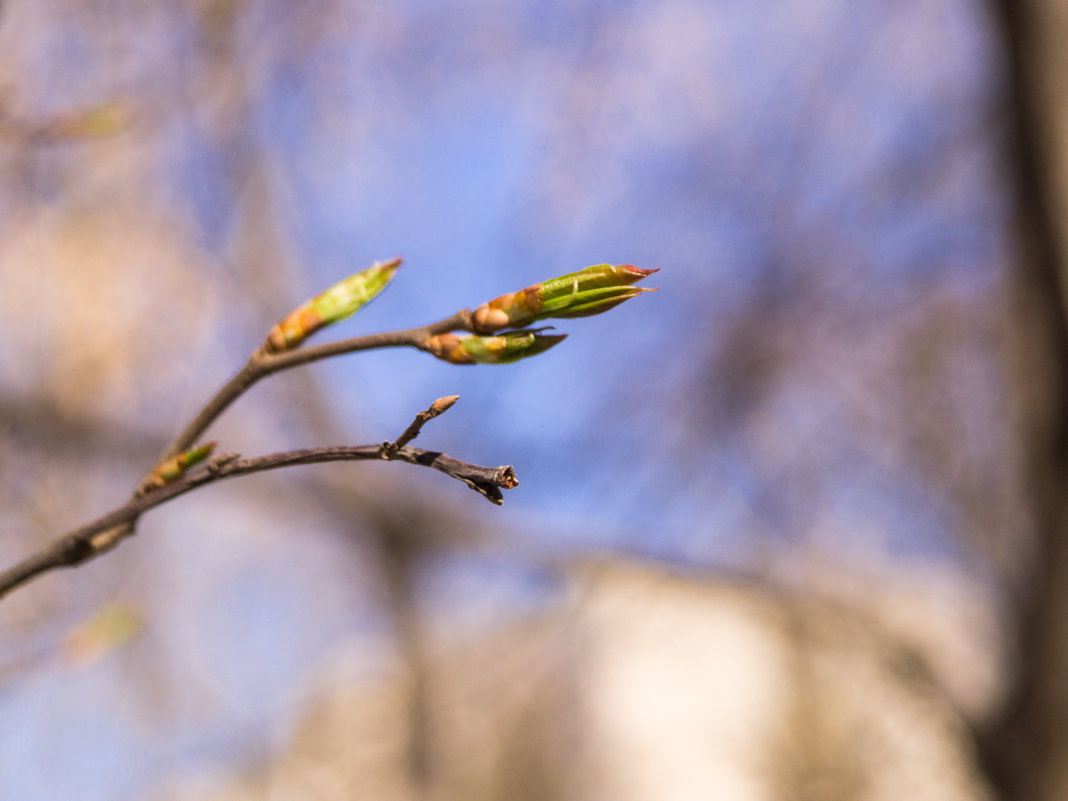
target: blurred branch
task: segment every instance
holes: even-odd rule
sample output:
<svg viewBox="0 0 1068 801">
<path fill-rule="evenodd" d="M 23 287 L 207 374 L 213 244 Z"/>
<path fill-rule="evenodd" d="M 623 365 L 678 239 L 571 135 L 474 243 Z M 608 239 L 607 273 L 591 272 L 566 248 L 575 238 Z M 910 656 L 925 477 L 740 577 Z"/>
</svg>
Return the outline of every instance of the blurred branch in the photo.
<svg viewBox="0 0 1068 801">
<path fill-rule="evenodd" d="M 45 392 L 22 393 L 6 391 L 0 393 L 0 430 L 6 428 L 35 442 L 47 442 L 48 448 L 74 452 L 98 453 L 105 448 L 111 454 L 116 454 L 139 460 L 154 458 L 160 435 L 116 415 L 101 415 L 80 407 L 73 410 L 61 407 L 53 396 Z"/>
<path fill-rule="evenodd" d="M 244 476 L 275 469 L 300 465 L 359 460 L 401 461 L 438 470 L 464 483 L 497 505 L 503 503 L 502 490 L 519 486 L 512 466 L 489 467 L 462 462 L 442 453 L 388 443 L 378 445 L 320 447 L 290 451 L 243 459 L 235 454 L 225 454 L 213 459 L 204 467 L 186 474 L 163 486 L 134 496 L 127 504 L 59 538 L 43 549 L 0 575 L 0 598 L 38 576 L 53 569 L 78 565 L 111 549 L 129 533 L 117 535 L 118 531 L 147 511 L 188 492 L 223 479 Z"/>
<path fill-rule="evenodd" d="M 1013 353 L 1022 451 L 1035 546 L 1025 579 L 1013 588 L 1009 613 L 1016 638 L 1015 670 L 1002 710 L 987 726 L 980 753 L 989 778 L 1006 801 L 1054 801 L 1068 794 L 1068 620 L 1063 613 L 1068 603 L 1068 506 L 1065 499 L 1068 474 L 1068 323 L 1065 313 L 1063 215 L 1057 204 L 1065 146 L 1057 114 L 1065 95 L 1052 80 L 1064 73 L 1060 43 L 1065 29 L 1053 3 L 1017 3 L 1009 0 L 991 2 L 1005 50 L 1006 68 L 1005 106 L 1008 126 L 1005 156 L 1014 190 L 1015 280 Z"/>
<path fill-rule="evenodd" d="M 84 107 L 65 111 L 36 119 L 25 119 L 14 116 L 0 101 L 0 134 L 23 144 L 42 146 L 80 140 L 109 137 L 122 132 L 130 127 L 132 119 L 131 111 L 124 102 L 116 101 L 107 101 Z"/>
</svg>

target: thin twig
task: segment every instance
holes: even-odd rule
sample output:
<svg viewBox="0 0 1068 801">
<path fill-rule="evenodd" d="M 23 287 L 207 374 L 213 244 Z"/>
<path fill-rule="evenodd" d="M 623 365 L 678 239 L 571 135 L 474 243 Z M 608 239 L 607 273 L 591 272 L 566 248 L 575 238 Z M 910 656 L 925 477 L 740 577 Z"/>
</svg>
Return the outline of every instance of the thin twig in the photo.
<svg viewBox="0 0 1068 801">
<path fill-rule="evenodd" d="M 458 330 L 472 331 L 472 319 L 470 310 L 462 309 L 451 316 L 421 327 L 364 335 L 280 353 L 271 353 L 262 347 L 256 350 L 246 363 L 200 410 L 182 431 L 166 447 L 156 465 L 192 447 L 216 419 L 259 380 L 274 373 L 327 358 L 361 351 L 394 347 L 412 347 L 424 350 L 424 344 L 430 336 Z M 102 535 L 100 549 L 106 551 L 134 533 L 137 520 L 133 517 Z"/>
<path fill-rule="evenodd" d="M 0 597 L 44 573 L 57 568 L 75 566 L 109 550 L 117 544 L 112 532 L 135 520 L 146 511 L 202 486 L 221 480 L 292 466 L 340 461 L 379 460 L 385 458 L 433 468 L 461 481 L 497 505 L 503 503 L 502 490 L 519 486 L 512 466 L 487 467 L 459 461 L 442 453 L 410 447 L 400 448 L 385 456 L 381 445 L 364 445 L 310 448 L 242 459 L 230 454 L 215 458 L 205 467 L 195 470 L 162 487 L 134 497 L 125 505 L 57 539 L 40 551 L 0 574 Z"/>
<path fill-rule="evenodd" d="M 160 460 L 172 457 L 194 445 L 214 420 L 257 381 L 276 372 L 332 357 L 361 351 L 394 347 L 412 347 L 423 350 L 425 341 L 431 336 L 457 330 L 472 331 L 470 310 L 464 309 L 449 317 L 422 327 L 359 336 L 339 341 L 304 347 L 276 354 L 260 349 L 253 354 L 243 368 L 221 388 L 179 435 L 168 445 Z"/>
<path fill-rule="evenodd" d="M 299 464 L 341 460 L 376 459 L 398 460 L 433 467 L 466 483 L 496 505 L 504 501 L 499 489 L 518 486 L 512 467 L 486 468 L 461 462 L 443 454 L 405 447 L 428 419 L 441 413 L 442 409 L 412 424 L 396 443 L 374 446 L 347 448 L 320 448 L 276 454 L 251 460 L 214 458 L 207 468 L 195 471 L 161 488 L 147 493 L 139 488 L 125 506 L 65 536 L 0 575 L 0 597 L 37 576 L 55 568 L 76 565 L 109 550 L 134 533 L 138 517 L 144 511 L 205 484 L 224 478 Z M 194 446 L 209 426 L 228 408 L 260 379 L 287 369 L 347 353 L 393 347 L 423 348 L 428 337 L 456 330 L 473 331 L 471 312 L 464 308 L 448 318 L 420 327 L 360 336 L 275 354 L 262 347 L 256 350 L 242 368 L 221 387 L 165 449 L 158 464 Z"/>
<path fill-rule="evenodd" d="M 439 398 L 427 409 L 418 413 L 414 420 L 394 443 L 385 442 L 382 446 L 384 458 L 390 458 L 390 454 L 394 453 L 405 446 L 417 437 L 425 423 L 443 413 L 453 406 L 458 399 L 458 394 Z"/>
</svg>

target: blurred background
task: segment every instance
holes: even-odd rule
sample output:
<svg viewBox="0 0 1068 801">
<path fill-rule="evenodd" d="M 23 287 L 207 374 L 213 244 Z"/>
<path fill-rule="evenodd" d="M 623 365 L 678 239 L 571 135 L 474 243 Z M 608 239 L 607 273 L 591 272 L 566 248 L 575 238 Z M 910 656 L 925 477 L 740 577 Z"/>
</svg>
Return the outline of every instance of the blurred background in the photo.
<svg viewBox="0 0 1068 801">
<path fill-rule="evenodd" d="M 371 262 L 403 254 L 405 264 L 383 297 L 314 341 L 423 324 L 555 275 L 608 261 L 662 269 L 646 283 L 660 288 L 605 315 L 558 324 L 571 338 L 551 352 L 511 366 L 454 367 L 412 350 L 355 354 L 288 371 L 259 384 L 210 429 L 221 449 L 250 456 L 299 447 L 393 440 L 437 396 L 460 394 L 458 406 L 425 428 L 417 444 L 478 464 L 514 464 L 521 483 L 498 509 L 445 476 L 399 464 L 336 464 L 287 470 L 209 487 L 146 514 L 135 538 L 85 566 L 44 576 L 0 601 L 0 797 L 18 799 L 830 799 L 1065 799 L 1068 786 L 1068 511 L 1065 507 L 1068 337 L 1061 292 L 1068 194 L 1066 14 L 1056 1 L 645 0 L 380 2 L 249 0 L 6 0 L 0 8 L 0 515 L 0 569 L 120 504 L 159 452 L 294 305 Z"/>
</svg>

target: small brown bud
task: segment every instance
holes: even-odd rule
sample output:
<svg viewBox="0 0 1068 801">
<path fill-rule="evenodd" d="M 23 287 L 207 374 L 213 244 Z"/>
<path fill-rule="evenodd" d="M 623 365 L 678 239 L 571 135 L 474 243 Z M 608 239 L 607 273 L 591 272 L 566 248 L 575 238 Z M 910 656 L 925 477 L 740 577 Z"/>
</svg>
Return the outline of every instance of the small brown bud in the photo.
<svg viewBox="0 0 1068 801">
<path fill-rule="evenodd" d="M 436 416 L 446 411 L 454 405 L 460 396 L 458 395 L 452 395 L 440 398 L 433 402 L 430 409 Z"/>
</svg>

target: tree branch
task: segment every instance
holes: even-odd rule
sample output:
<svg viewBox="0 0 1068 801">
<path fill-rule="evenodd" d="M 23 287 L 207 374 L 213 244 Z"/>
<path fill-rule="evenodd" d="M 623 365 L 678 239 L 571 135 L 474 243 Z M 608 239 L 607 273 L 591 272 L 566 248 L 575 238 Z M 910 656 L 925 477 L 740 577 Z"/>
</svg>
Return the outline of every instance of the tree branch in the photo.
<svg viewBox="0 0 1068 801">
<path fill-rule="evenodd" d="M 388 458 L 413 440 L 418 436 L 426 422 L 442 414 L 454 405 L 460 396 L 455 395 L 439 398 L 427 409 L 418 413 L 414 420 L 394 443 L 384 442 L 382 447 Z"/>
<path fill-rule="evenodd" d="M 135 496 L 125 505 L 57 539 L 40 551 L 0 574 L 0 598 L 44 573 L 58 568 L 75 566 L 111 549 L 123 538 L 114 537 L 113 532 L 128 525 L 146 511 L 203 486 L 223 480 L 286 467 L 330 462 L 370 460 L 401 461 L 438 470 L 464 483 L 498 506 L 504 501 L 501 490 L 518 487 L 518 480 L 511 466 L 488 467 L 466 463 L 438 452 L 409 447 L 390 449 L 383 445 L 364 445 L 309 448 L 243 459 L 234 454 L 227 454 L 214 458 L 204 467 L 193 471 L 157 489 Z"/>
<path fill-rule="evenodd" d="M 254 352 L 242 369 L 224 385 L 177 437 L 168 445 L 159 461 L 170 458 L 194 445 L 208 427 L 234 402 L 260 379 L 277 372 L 335 356 L 367 350 L 397 347 L 412 347 L 425 350 L 424 344 L 429 337 L 457 330 L 472 331 L 471 311 L 464 309 L 447 318 L 421 327 L 359 336 L 313 346 L 303 347 L 280 353 L 270 353 L 261 348 Z"/>
<path fill-rule="evenodd" d="M 254 352 L 246 363 L 200 410 L 175 439 L 170 442 L 153 467 L 193 446 L 212 423 L 228 408 L 260 379 L 277 372 L 331 357 L 367 350 L 395 347 L 412 347 L 425 350 L 424 344 L 430 336 L 459 330 L 472 331 L 472 313 L 467 309 L 462 309 L 451 316 L 420 327 L 358 336 L 338 341 L 273 354 L 262 346 Z M 135 515 L 98 537 L 98 551 L 108 550 L 133 534 L 137 521 Z"/>
<path fill-rule="evenodd" d="M 512 466 L 486 467 L 464 463 L 442 453 L 407 447 L 407 443 L 417 436 L 423 424 L 452 406 L 456 396 L 437 400 L 428 410 L 419 413 L 415 420 L 395 442 L 378 445 L 327 447 L 284 452 L 245 460 L 233 454 L 216 457 L 206 467 L 192 471 L 159 488 L 146 490 L 144 480 L 125 506 L 63 536 L 0 575 L 0 598 L 40 575 L 57 568 L 76 566 L 113 548 L 134 533 L 138 517 L 146 511 L 196 488 L 223 479 L 303 464 L 371 459 L 396 460 L 433 468 L 458 479 L 497 505 L 503 503 L 502 490 L 519 486 Z M 358 336 L 334 342 L 276 353 L 261 345 L 235 375 L 222 386 L 166 448 L 154 467 L 192 447 L 212 423 L 261 378 L 291 368 L 347 353 L 394 347 L 412 347 L 425 350 L 425 343 L 431 336 L 459 330 L 473 331 L 471 310 L 463 309 L 449 317 L 420 327 Z"/>
</svg>

